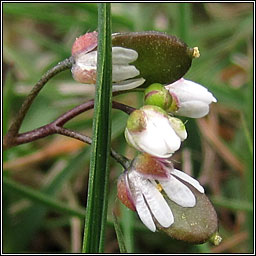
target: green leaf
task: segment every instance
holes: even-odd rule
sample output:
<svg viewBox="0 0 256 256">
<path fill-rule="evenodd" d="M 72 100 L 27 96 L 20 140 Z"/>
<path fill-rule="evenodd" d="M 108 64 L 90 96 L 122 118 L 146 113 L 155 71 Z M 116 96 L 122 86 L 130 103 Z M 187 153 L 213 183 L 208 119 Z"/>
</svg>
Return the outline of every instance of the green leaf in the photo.
<svg viewBox="0 0 256 256">
<path fill-rule="evenodd" d="M 95 104 L 93 124 L 93 135 L 90 168 L 88 193 L 83 245 L 82 251 L 85 253 L 96 253 L 103 252 L 104 248 L 104 234 L 106 222 L 107 208 L 107 193 L 109 170 L 110 144 L 111 140 L 111 114 L 112 78 L 111 33 L 110 4 L 106 3 L 98 5 L 98 47 L 97 70 L 96 92 L 95 99 Z"/>
<path fill-rule="evenodd" d="M 134 32 L 115 34 L 113 36 L 112 42 L 113 46 L 119 46 L 136 50 L 138 54 L 138 59 L 133 63 L 140 72 L 140 76 L 147 80 L 142 87 L 146 87 L 153 83 L 169 84 L 184 76 L 184 75 L 190 68 L 193 57 L 194 48 L 190 48 L 175 36 L 164 33 L 153 31 L 149 32 Z"/>
</svg>

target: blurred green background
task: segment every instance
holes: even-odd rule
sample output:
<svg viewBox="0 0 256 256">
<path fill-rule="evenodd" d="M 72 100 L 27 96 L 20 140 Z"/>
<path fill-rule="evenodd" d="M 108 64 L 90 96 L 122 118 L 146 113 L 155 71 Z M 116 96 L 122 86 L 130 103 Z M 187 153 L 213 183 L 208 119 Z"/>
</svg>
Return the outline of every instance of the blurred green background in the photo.
<svg viewBox="0 0 256 256">
<path fill-rule="evenodd" d="M 222 242 L 217 248 L 208 243 L 201 245 L 193 245 L 174 240 L 164 234 L 151 232 L 142 225 L 135 213 L 122 206 L 116 198 L 116 181 L 122 170 L 121 166 L 112 159 L 111 163 L 108 224 L 106 232 L 106 253 L 118 253 L 119 249 L 113 225 L 112 210 L 116 211 L 123 230 L 125 242 L 129 252 L 138 253 L 253 253 L 253 106 L 253 3 L 204 3 L 112 3 L 112 32 L 157 30 L 176 35 L 191 47 L 199 47 L 201 57 L 193 61 L 192 65 L 185 77 L 206 86 L 218 100 L 218 104 L 212 104 L 209 115 L 199 120 L 184 118 L 189 136 L 181 148 L 173 157 L 175 167 L 183 170 L 197 178 L 206 189 L 206 193 L 213 203 L 218 214 Z M 3 176 L 7 179 L 3 186 L 3 253 L 57 253 L 80 252 L 83 229 L 83 213 L 86 202 L 90 147 L 74 140 L 57 135 L 8 149 L 3 155 Z M 26 96 L 42 74 L 62 60 L 70 56 L 70 50 L 75 38 L 87 32 L 97 30 L 97 4 L 91 3 L 3 3 L 3 133 L 4 135 Z M 94 87 L 77 84 L 72 78 L 70 71 L 65 71 L 48 82 L 33 104 L 27 115 L 21 128 L 22 133 L 46 124 L 73 107 L 93 97 Z M 123 132 L 127 116 L 119 111 L 113 109 L 112 136 L 112 148 L 130 158 L 135 156 L 136 152 L 125 144 Z M 93 111 L 89 111 L 69 122 L 66 127 L 90 135 Z M 142 105 L 142 93 L 133 93 L 114 97 L 118 101 L 136 107 Z"/>
</svg>

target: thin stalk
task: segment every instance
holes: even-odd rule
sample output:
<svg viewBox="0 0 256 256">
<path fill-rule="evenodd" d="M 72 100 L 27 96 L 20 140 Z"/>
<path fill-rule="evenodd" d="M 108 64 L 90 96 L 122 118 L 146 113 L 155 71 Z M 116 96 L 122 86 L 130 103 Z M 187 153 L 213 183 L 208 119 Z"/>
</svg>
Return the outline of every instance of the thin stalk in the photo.
<svg viewBox="0 0 256 256">
<path fill-rule="evenodd" d="M 111 107 L 112 85 L 112 60 L 111 51 L 112 47 L 111 42 L 111 25 L 110 14 L 111 12 L 109 3 L 98 4 L 98 40 L 97 71 L 96 88 L 95 103 L 93 125 L 93 135 L 91 153 L 87 205 L 87 209 L 85 217 L 85 226 L 82 253 L 99 253 L 104 251 L 104 244 L 105 228 L 106 224 L 108 191 L 109 171 L 109 162 L 111 135 Z"/>
<path fill-rule="evenodd" d="M 78 115 L 91 109 L 94 107 L 94 100 L 90 100 L 78 106 L 77 106 L 63 114 L 54 121 L 46 125 L 42 126 L 38 128 L 15 136 L 11 139 L 10 141 L 6 135 L 3 140 L 3 149 L 5 150 L 14 146 L 34 141 L 56 133 L 79 139 L 80 135 L 74 131 L 70 131 L 67 135 L 61 127 L 69 121 Z M 128 114 L 129 114 L 135 110 L 135 108 L 128 106 L 118 102 L 112 102 L 112 107 L 120 110 Z M 83 141 L 87 143 L 87 141 Z"/>
<path fill-rule="evenodd" d="M 47 82 L 53 77 L 57 74 L 63 71 L 72 67 L 73 62 L 73 58 L 71 55 L 71 57 L 64 60 L 60 62 L 55 66 L 51 69 L 46 72 L 42 77 L 35 85 L 28 96 L 27 96 L 18 113 L 17 116 L 14 121 L 9 130 L 7 135 L 10 140 L 15 136 L 16 136 L 20 128 L 26 114 L 34 100 L 40 91 Z"/>
</svg>

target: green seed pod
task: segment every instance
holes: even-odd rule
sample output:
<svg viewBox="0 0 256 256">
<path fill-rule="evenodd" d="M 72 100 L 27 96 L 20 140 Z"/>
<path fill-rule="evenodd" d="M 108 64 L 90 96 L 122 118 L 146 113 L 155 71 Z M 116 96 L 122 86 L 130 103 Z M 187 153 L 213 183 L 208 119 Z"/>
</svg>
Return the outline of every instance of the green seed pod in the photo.
<svg viewBox="0 0 256 256">
<path fill-rule="evenodd" d="M 213 242 L 217 245 L 220 241 L 220 236 L 216 237 L 217 232 L 218 228 L 218 221 L 216 212 L 211 203 L 205 194 L 199 192 L 194 188 L 188 184 L 186 184 L 191 190 L 196 197 L 197 202 L 195 206 L 190 208 L 188 207 L 182 207 L 167 198 L 165 198 L 169 205 L 172 210 L 174 217 L 174 223 L 168 228 L 164 228 L 158 225 L 158 229 L 164 232 L 173 238 L 187 242 L 196 244 L 200 244 L 209 241 Z"/>
<path fill-rule="evenodd" d="M 119 46 L 135 50 L 138 54 L 138 59 L 132 63 L 140 71 L 140 75 L 137 77 L 142 77 L 146 80 L 141 87 L 146 87 L 153 83 L 169 84 L 181 78 L 189 70 L 193 58 L 199 57 L 199 53 L 197 48 L 190 48 L 177 37 L 160 32 L 153 31 L 139 32 L 117 33 L 112 35 L 112 46 Z"/>
</svg>

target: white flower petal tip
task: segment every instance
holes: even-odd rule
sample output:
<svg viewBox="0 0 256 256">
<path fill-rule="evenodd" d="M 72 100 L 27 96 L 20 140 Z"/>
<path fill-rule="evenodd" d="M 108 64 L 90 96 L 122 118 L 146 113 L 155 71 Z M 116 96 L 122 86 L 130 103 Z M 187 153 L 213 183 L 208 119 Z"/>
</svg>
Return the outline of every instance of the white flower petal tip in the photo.
<svg viewBox="0 0 256 256">
<path fill-rule="evenodd" d="M 194 207 L 196 204 L 196 199 L 194 195 L 189 188 L 177 179 L 174 177 L 170 175 L 170 177 L 168 180 L 164 181 L 160 181 L 160 183 L 167 195 L 170 199 L 179 205 L 183 207 Z"/>
<path fill-rule="evenodd" d="M 186 137 L 185 132 L 177 129 L 170 120 L 167 114 L 160 108 L 156 106 L 146 105 L 140 109 L 133 112 L 129 117 L 127 121 L 127 125 L 125 133 L 126 137 L 128 143 L 133 146 L 138 150 L 149 154 L 155 157 L 164 158 L 168 158 L 176 151 L 180 148 L 181 142 Z"/>
<path fill-rule="evenodd" d="M 155 186 L 150 182 L 146 180 L 144 180 L 144 181 L 141 185 L 142 192 L 153 215 L 162 227 L 169 227 L 174 221 L 173 215 L 170 208 L 169 207 L 163 196 Z"/>
<path fill-rule="evenodd" d="M 143 84 L 145 81 L 145 79 L 143 78 L 136 78 L 134 79 L 129 79 L 124 81 L 118 82 L 113 83 L 112 86 L 112 90 L 113 92 L 118 91 L 128 90 L 136 88 Z"/>
<path fill-rule="evenodd" d="M 199 84 L 192 81 L 182 78 L 177 81 L 173 83 L 166 86 L 165 87 L 173 97 L 173 102 L 169 110 L 171 112 L 178 115 L 185 116 L 193 118 L 199 118 L 204 116 L 208 114 L 209 110 L 209 105 L 213 102 L 217 102 L 217 99 L 213 95 L 207 88 Z"/>
<path fill-rule="evenodd" d="M 179 170 L 175 169 L 174 168 L 171 172 L 173 175 L 183 180 L 191 185 L 197 189 L 200 193 L 204 193 L 204 189 L 197 180 L 193 178 L 187 174 Z"/>
<path fill-rule="evenodd" d="M 138 53 L 136 51 L 132 49 L 128 49 L 123 47 L 112 47 L 112 62 L 116 64 L 125 65 L 132 62 L 136 61 L 138 57 Z"/>
<path fill-rule="evenodd" d="M 136 209 L 139 216 L 141 220 L 144 224 L 146 226 L 153 232 L 157 231 L 156 230 L 156 227 L 150 212 L 148 208 L 147 204 L 146 204 L 142 194 L 140 193 L 138 193 L 136 199 Z"/>
</svg>

